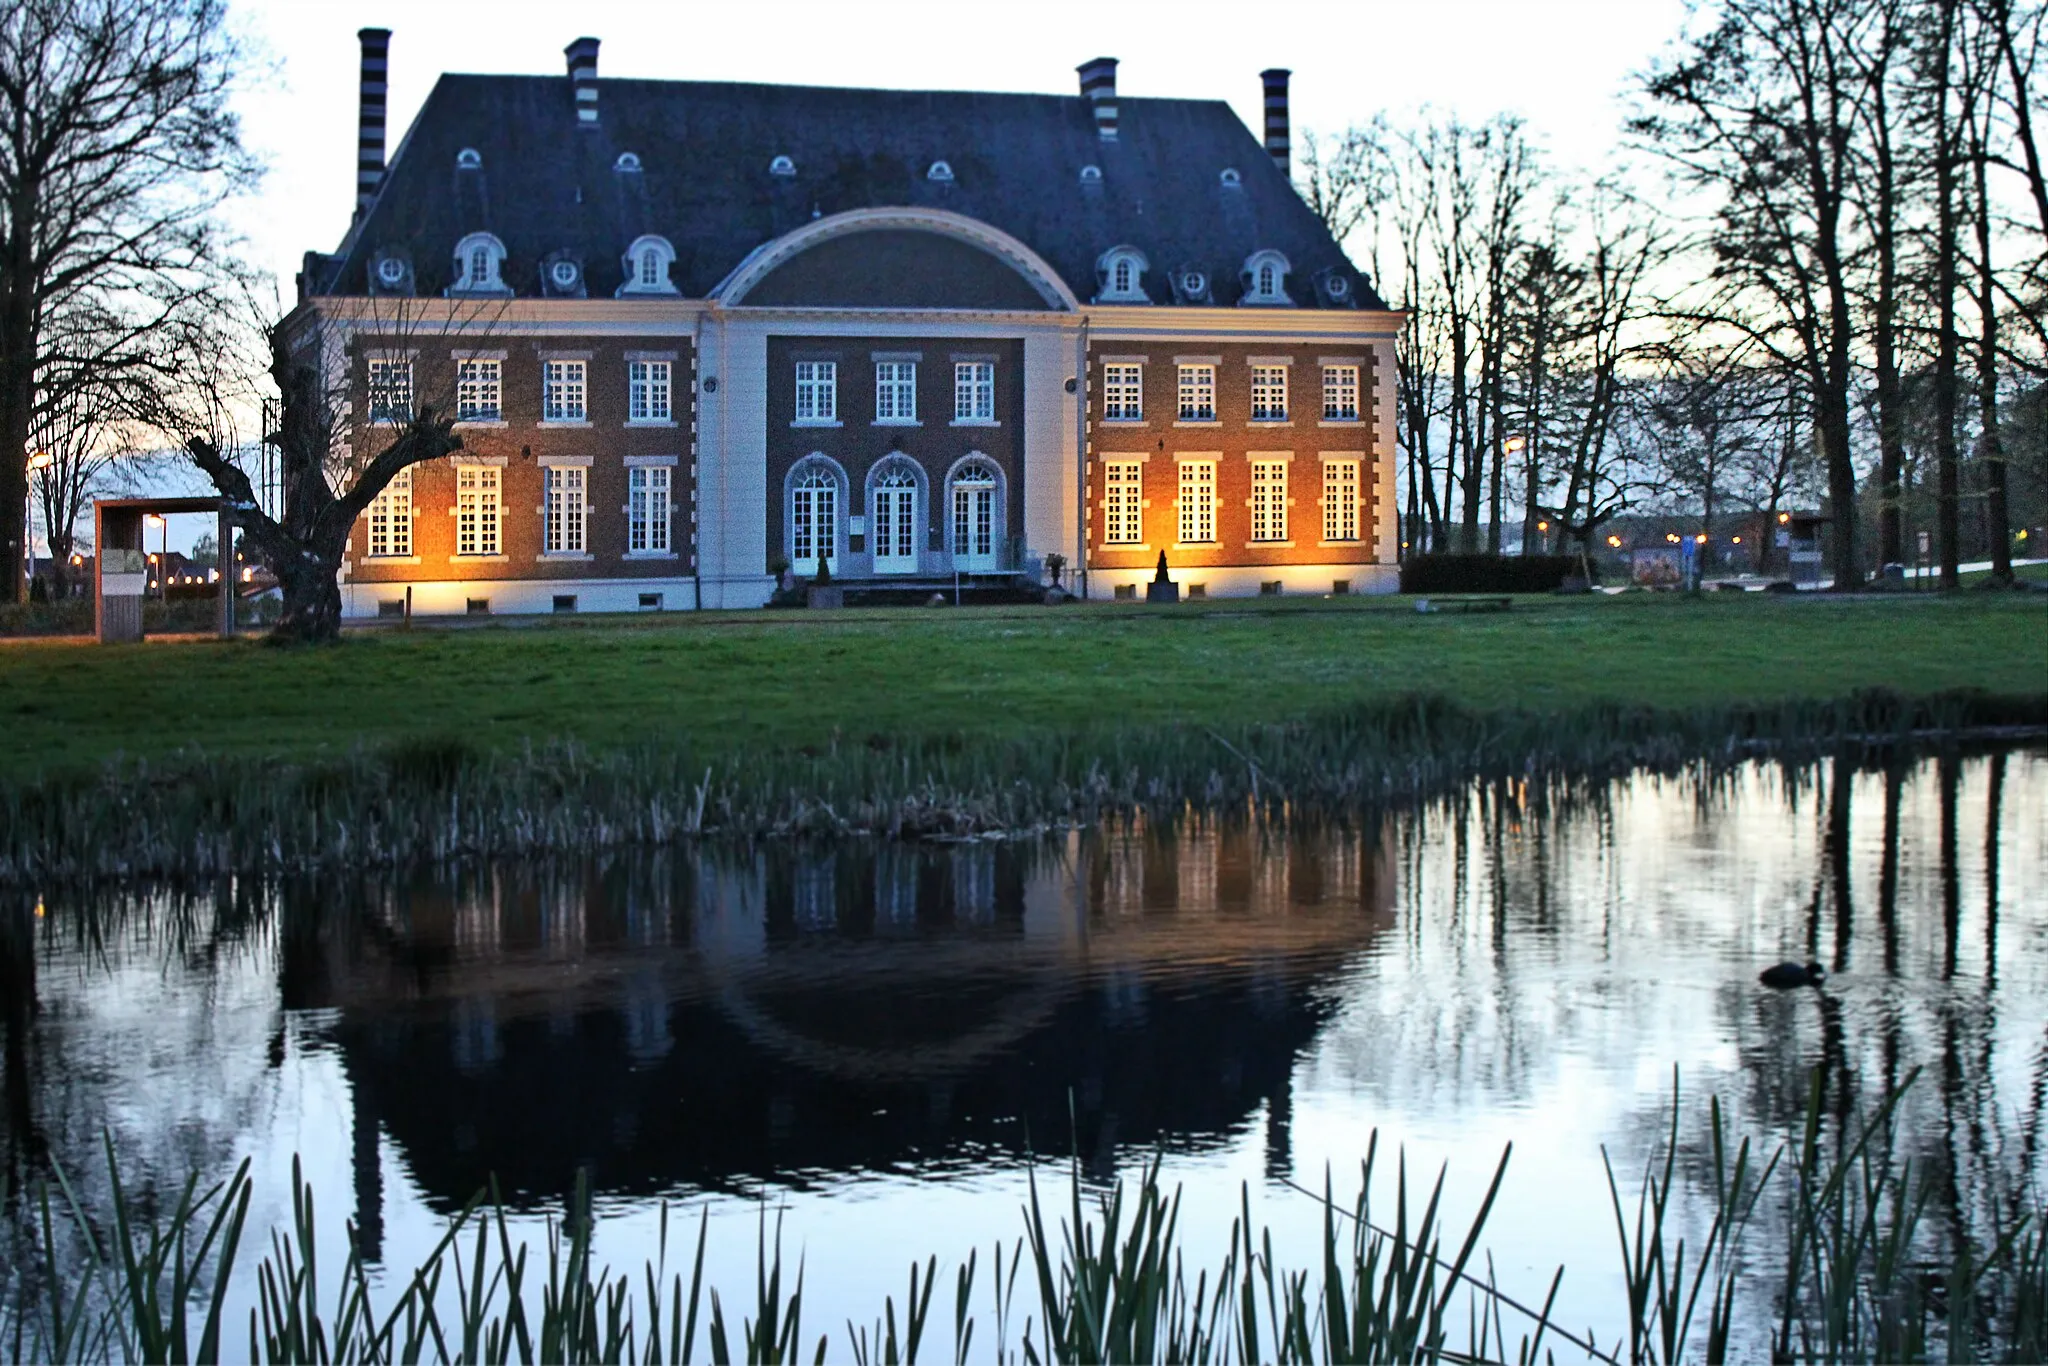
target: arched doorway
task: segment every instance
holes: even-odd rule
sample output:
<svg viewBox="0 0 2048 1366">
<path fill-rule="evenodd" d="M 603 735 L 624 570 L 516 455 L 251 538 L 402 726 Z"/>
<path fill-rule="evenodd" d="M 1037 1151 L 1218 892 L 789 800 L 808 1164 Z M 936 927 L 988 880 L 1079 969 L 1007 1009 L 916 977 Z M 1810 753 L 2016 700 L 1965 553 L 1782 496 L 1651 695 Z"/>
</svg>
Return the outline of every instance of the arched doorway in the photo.
<svg viewBox="0 0 2048 1366">
<path fill-rule="evenodd" d="M 879 467 L 870 484 L 870 524 L 873 573 L 880 575 L 917 573 L 921 527 L 919 480 L 909 461 L 894 457 Z"/>
<path fill-rule="evenodd" d="M 950 542 L 955 572 L 984 572 L 998 569 L 1004 533 L 1001 474 L 993 462 L 977 454 L 964 460 L 954 468 L 950 478 Z"/>
<path fill-rule="evenodd" d="M 792 572 L 800 577 L 816 577 L 821 558 L 837 573 L 843 486 L 836 469 L 823 459 L 810 459 L 791 473 L 789 501 L 789 556 Z"/>
</svg>

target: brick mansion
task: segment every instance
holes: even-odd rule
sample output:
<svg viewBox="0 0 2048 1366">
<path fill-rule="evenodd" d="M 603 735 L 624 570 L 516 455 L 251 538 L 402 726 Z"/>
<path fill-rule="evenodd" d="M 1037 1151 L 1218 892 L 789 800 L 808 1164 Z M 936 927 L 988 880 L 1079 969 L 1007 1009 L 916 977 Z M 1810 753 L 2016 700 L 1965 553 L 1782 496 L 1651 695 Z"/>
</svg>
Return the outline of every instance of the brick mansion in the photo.
<svg viewBox="0 0 2048 1366">
<path fill-rule="evenodd" d="M 829 575 L 849 589 L 1064 585 L 1085 598 L 1141 597 L 1161 553 L 1185 595 L 1390 592 L 1396 584 L 1393 315 L 1290 184 L 1287 71 L 1265 71 L 1262 139 L 1219 101 L 1122 97 L 1111 58 L 1083 64 L 1078 96 L 899 91 L 600 78 L 596 39 L 571 43 L 562 76 L 443 75 L 387 161 L 384 118 L 389 32 L 363 30 L 357 210 L 337 252 L 306 254 L 289 334 L 324 340 L 354 459 L 375 454 L 417 403 L 453 408 L 464 449 L 406 471 L 379 496 L 354 531 L 341 585 L 346 614 L 732 609 L 766 604 L 782 576 Z"/>
</svg>

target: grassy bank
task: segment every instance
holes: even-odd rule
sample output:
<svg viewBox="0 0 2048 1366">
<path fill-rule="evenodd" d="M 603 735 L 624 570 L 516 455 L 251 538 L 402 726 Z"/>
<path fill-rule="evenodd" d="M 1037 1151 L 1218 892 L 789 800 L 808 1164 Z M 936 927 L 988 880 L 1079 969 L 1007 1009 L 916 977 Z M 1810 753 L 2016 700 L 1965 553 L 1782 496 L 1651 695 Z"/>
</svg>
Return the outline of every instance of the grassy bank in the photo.
<svg viewBox="0 0 2048 1366">
<path fill-rule="evenodd" d="M 199 644 L 115 648 L 28 646 L 0 652 L 0 717 L 13 759 L 0 790 L 0 882 L 314 868 L 585 849 L 693 835 L 864 834 L 904 837 L 1026 830 L 1188 805 L 1331 810 L 1423 797 L 1486 773 L 1587 776 L 1779 747 L 1806 752 L 1849 738 L 2048 722 L 2048 604 L 1999 599 L 1774 602 L 1760 598 L 1520 604 L 1506 616 L 1424 617 L 1394 605 L 1217 606 L 1189 611 L 1046 610 L 619 623 L 381 635 L 314 652 Z"/>
<path fill-rule="evenodd" d="M 1768 1152 L 1728 1133 L 1717 1103 L 1684 1142 L 1677 1098 L 1661 1151 L 1641 1172 L 1608 1173 L 1608 1190 L 1583 1192 L 1588 1218 L 1613 1217 L 1625 1296 L 1604 1325 L 1557 1324 L 1550 1317 L 1565 1266 L 1542 1287 L 1497 1282 L 1482 1235 L 1513 1154 L 1505 1151 L 1469 1229 L 1452 1229 L 1440 1213 L 1445 1179 L 1411 1185 L 1404 1154 L 1390 1183 L 1369 1139 L 1354 1199 L 1294 1187 L 1323 1206 L 1321 1247 L 1283 1247 L 1254 1227 L 1248 1187 L 1224 1256 L 1204 1269 L 1179 1232 L 1179 1195 L 1162 1190 L 1156 1164 L 1137 1184 L 1085 1200 L 1077 1166 L 1067 1200 L 1047 1208 L 1034 1179 L 1020 1237 L 955 1267 L 933 1323 L 938 1256 L 911 1265 L 905 1301 L 888 1297 L 869 1323 L 805 1329 L 803 1268 L 786 1266 L 780 1221 L 770 1236 L 764 1211 L 756 1285 L 726 1301 L 704 1281 L 708 1213 L 672 1263 L 665 1205 L 654 1257 L 617 1273 L 592 1255 L 596 1220 L 585 1188 L 536 1250 L 481 1193 L 419 1267 L 377 1283 L 354 1254 L 332 1282 L 319 1274 L 314 1194 L 294 1167 L 293 1224 L 272 1232 L 255 1273 L 260 1292 L 246 1322 L 248 1359 L 270 1361 L 691 1362 L 702 1346 L 711 1360 L 914 1362 L 918 1356 L 1041 1362 L 1707 1361 L 1768 1355 L 1776 1361 L 2039 1361 L 2048 1350 L 2048 1251 L 2038 1198 L 2025 1195 L 1977 1229 L 1932 1200 L 1938 1181 L 1897 1147 L 1895 1091 L 1869 1113 L 1822 1124 L 1823 1090 L 1817 1073 L 1801 1138 Z M 225 1312 L 251 1203 L 249 1164 L 203 1195 L 192 1183 L 161 1217 L 130 1206 L 109 1148 L 111 1209 L 85 1211 L 65 1183 L 45 1181 L 31 1199 L 35 1256 L 0 1284 L 0 1340 L 14 1360 L 220 1360 L 238 1353 L 242 1327 Z"/>
<path fill-rule="evenodd" d="M 1564 712 L 1609 705 L 1677 710 L 1833 700 L 1876 687 L 1914 698 L 1967 687 L 2014 697 L 2048 693 L 2048 598 L 2002 594 L 1842 601 L 1813 597 L 1631 595 L 1616 599 L 1526 599 L 1502 615 L 1418 616 L 1406 601 L 1219 602 L 1166 611 L 1114 607 L 642 618 L 359 635 L 336 650 L 293 652 L 216 641 L 119 647 L 27 642 L 0 647 L 0 712 L 11 780 L 120 759 L 160 761 L 182 753 L 302 762 L 407 740 L 453 740 L 501 754 L 567 741 L 597 752 L 660 743 L 709 760 L 849 742 L 1000 741 L 1119 732 L 1148 726 L 1278 724 L 1426 692 L 1474 709 Z"/>
</svg>

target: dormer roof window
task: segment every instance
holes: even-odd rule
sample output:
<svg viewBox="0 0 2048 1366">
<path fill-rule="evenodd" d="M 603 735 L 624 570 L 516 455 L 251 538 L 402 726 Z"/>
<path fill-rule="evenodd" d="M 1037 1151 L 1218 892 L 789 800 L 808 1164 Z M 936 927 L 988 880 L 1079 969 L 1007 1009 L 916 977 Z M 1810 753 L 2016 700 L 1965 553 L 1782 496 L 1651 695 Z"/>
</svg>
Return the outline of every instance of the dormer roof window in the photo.
<svg viewBox="0 0 2048 1366">
<path fill-rule="evenodd" d="M 955 177 L 952 169 L 946 160 L 937 160 L 932 163 L 928 170 L 927 179 L 934 182 L 952 182 Z"/>
<path fill-rule="evenodd" d="M 1141 280 L 1149 265 L 1143 253 L 1131 246 L 1117 246 L 1104 253 L 1098 264 L 1101 285 L 1097 302 L 1112 303 L 1120 302 L 1143 303 L 1150 302 Z"/>
<path fill-rule="evenodd" d="M 1097 165 L 1089 164 L 1082 167 L 1079 173 L 1080 182 L 1085 185 L 1102 183 L 1103 175 L 1101 168 Z"/>
<path fill-rule="evenodd" d="M 1285 281 L 1291 269 L 1286 257 L 1277 251 L 1268 249 L 1256 252 L 1246 260 L 1243 272 L 1244 293 L 1240 302 L 1251 305 L 1284 305 L 1293 302 L 1286 292 Z"/>
<path fill-rule="evenodd" d="M 772 176 L 781 177 L 794 177 L 796 173 L 796 167 L 792 158 L 786 155 L 777 155 L 770 161 L 769 172 Z"/>
<path fill-rule="evenodd" d="M 511 294 L 502 277 L 506 249 L 501 241 L 490 233 L 473 233 L 458 241 L 454 252 L 453 281 L 448 292 L 452 295 Z"/>
<path fill-rule="evenodd" d="M 464 148 L 459 151 L 456 159 L 457 169 L 468 170 L 480 169 L 482 165 L 482 158 L 480 152 L 473 148 Z"/>
<path fill-rule="evenodd" d="M 620 172 L 638 172 L 642 170 L 642 162 L 637 154 L 630 152 L 622 152 L 616 159 L 614 169 Z"/>
<path fill-rule="evenodd" d="M 1241 174 L 1235 167 L 1226 167 L 1220 172 L 1219 179 L 1221 186 L 1228 188 L 1237 188 L 1241 186 Z"/>
<path fill-rule="evenodd" d="M 647 234 L 635 240 L 628 248 L 623 260 L 625 279 L 617 292 L 621 297 L 637 295 L 673 295 L 680 292 L 670 278 L 670 270 L 676 258 L 675 250 L 666 238 Z"/>
</svg>

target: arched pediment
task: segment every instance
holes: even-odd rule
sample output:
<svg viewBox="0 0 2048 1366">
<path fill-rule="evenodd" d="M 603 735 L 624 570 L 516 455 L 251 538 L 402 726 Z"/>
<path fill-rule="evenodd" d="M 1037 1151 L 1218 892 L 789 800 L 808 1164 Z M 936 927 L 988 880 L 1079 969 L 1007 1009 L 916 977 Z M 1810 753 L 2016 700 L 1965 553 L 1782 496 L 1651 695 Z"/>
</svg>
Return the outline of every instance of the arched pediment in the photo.
<svg viewBox="0 0 2048 1366">
<path fill-rule="evenodd" d="M 1079 302 L 1053 269 L 1024 243 L 978 220 L 947 211 L 906 208 L 855 210 L 814 221 L 753 251 L 713 292 L 713 300 L 728 306 L 1042 310 L 1071 311 Z"/>
</svg>

